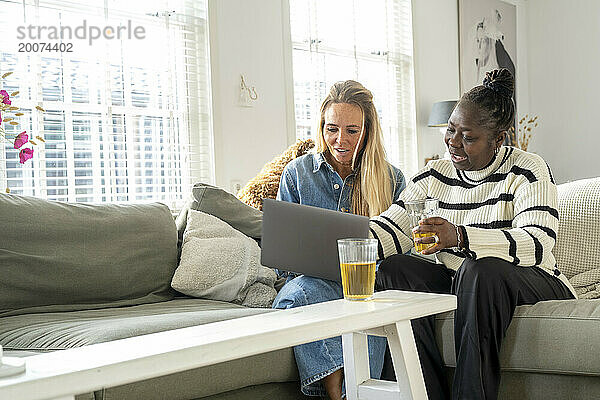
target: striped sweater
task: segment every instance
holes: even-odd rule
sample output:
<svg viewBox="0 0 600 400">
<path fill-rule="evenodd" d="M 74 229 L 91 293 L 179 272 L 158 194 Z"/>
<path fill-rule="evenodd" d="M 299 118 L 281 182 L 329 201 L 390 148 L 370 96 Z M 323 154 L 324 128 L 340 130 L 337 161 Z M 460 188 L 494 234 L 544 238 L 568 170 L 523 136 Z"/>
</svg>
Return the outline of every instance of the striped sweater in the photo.
<svg viewBox="0 0 600 400">
<path fill-rule="evenodd" d="M 435 198 L 439 200 L 438 215 L 456 225 L 465 225 L 466 235 L 464 242 L 466 250 L 444 249 L 437 254 L 437 258 L 449 268 L 457 270 L 466 257 L 477 259 L 485 257 L 496 257 L 522 267 L 539 267 L 563 281 L 575 296 L 574 290 L 564 275 L 558 270 L 555 259 L 551 251 L 555 244 L 559 218 L 557 207 L 557 190 L 549 167 L 540 156 L 511 147 L 503 146 L 493 162 L 486 168 L 476 171 L 462 171 L 455 168 L 450 160 L 433 160 L 412 178 L 396 202 L 380 216 L 373 217 L 370 222 L 371 235 L 379 240 L 379 258 L 383 259 L 392 255 L 406 253 L 413 245 L 409 217 L 404 208 L 404 202 L 418 199 Z"/>
</svg>

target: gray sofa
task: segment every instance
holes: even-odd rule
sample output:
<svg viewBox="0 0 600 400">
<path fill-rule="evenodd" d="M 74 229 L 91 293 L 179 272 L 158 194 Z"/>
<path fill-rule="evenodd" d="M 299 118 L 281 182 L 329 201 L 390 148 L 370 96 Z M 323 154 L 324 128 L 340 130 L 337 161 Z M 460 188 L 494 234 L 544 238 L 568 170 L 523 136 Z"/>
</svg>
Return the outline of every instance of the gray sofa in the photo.
<svg viewBox="0 0 600 400">
<path fill-rule="evenodd" d="M 24 356 L 235 318 L 276 310 L 245 308 L 234 304 L 186 297 L 173 291 L 169 284 L 177 263 L 177 241 L 184 228 L 186 208 L 175 223 L 168 209 L 159 203 L 133 206 L 65 204 L 18 196 L 0 195 L 0 229 L 3 233 L 0 245 L 0 342 L 9 356 Z M 501 399 L 599 399 L 600 392 L 600 301 L 586 298 L 595 297 L 600 286 L 600 226 L 600 178 L 560 186 L 561 227 L 555 254 L 560 266 L 583 296 L 579 300 L 546 302 L 518 308 L 502 349 L 502 376 Z M 288 349 L 80 395 L 80 399 L 301 399 L 293 351 Z M 217 189 L 198 184 L 187 207 L 214 214 L 251 237 L 259 238 L 260 214 Z M 450 377 L 454 363 L 452 313 L 437 317 L 438 340 Z"/>
<path fill-rule="evenodd" d="M 274 311 L 270 309 L 252 309 L 229 303 L 186 297 L 170 289 L 171 279 L 177 266 L 178 232 L 170 210 L 159 203 L 132 206 L 68 204 L 12 195 L 0 195 L 0 268 L 0 343 L 4 348 L 6 356 L 25 356 L 92 344 Z M 298 391 L 298 376 L 291 348 L 127 385 L 81 394 L 76 399 L 145 399 L 246 399 L 303 398 Z M 208 193 L 196 188 L 194 199 L 189 206 L 218 214 L 220 210 L 235 210 L 230 222 L 241 229 L 256 225 L 257 211 L 237 201 L 229 205 L 223 192 L 215 190 Z"/>
<path fill-rule="evenodd" d="M 576 289 L 580 299 L 563 301 L 547 301 L 528 306 L 518 306 L 503 343 L 500 356 L 502 373 L 499 399 L 600 399 L 600 307 L 600 242 L 600 177 L 558 185 L 560 222 L 556 246 L 553 251 L 559 267 Z M 450 376 L 455 363 L 453 329 L 453 317 L 451 312 L 437 316 L 437 340 Z"/>
</svg>

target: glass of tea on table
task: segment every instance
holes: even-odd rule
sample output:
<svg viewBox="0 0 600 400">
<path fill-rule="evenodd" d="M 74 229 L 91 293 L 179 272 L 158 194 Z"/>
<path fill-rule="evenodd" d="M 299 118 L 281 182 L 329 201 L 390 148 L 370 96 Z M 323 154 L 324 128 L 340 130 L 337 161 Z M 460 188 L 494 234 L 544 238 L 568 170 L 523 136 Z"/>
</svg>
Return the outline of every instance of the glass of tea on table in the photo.
<svg viewBox="0 0 600 400">
<path fill-rule="evenodd" d="M 378 240 L 374 239 L 349 238 L 337 240 L 344 297 L 347 300 L 360 301 L 372 299 L 374 291 L 375 278 Z"/>
</svg>

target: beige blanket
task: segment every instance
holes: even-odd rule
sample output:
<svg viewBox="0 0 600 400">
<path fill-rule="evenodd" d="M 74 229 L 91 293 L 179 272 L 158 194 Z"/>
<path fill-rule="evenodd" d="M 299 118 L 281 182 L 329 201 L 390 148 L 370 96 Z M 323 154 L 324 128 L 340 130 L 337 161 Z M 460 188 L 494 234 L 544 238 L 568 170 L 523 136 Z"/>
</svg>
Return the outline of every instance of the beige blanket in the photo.
<svg viewBox="0 0 600 400">
<path fill-rule="evenodd" d="M 575 289 L 579 298 L 584 299 L 594 299 L 600 297 L 600 268 L 595 268 L 576 275 L 570 279 L 570 281 Z"/>
</svg>

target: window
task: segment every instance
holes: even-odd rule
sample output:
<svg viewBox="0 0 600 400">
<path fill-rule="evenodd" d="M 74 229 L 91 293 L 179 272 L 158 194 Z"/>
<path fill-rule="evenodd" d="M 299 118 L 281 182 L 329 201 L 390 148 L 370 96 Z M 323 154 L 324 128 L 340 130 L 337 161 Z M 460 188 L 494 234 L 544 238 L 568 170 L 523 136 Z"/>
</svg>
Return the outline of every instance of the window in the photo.
<svg viewBox="0 0 600 400">
<path fill-rule="evenodd" d="M 295 109 L 297 138 L 304 139 L 312 136 L 318 122 L 320 104 L 333 83 L 342 80 L 353 79 L 360 82 L 373 93 L 375 105 L 381 121 L 388 158 L 391 162 L 401 168 L 406 176 L 410 176 L 417 170 L 416 132 L 412 46 L 411 0 L 290 0 L 290 19 L 292 39 Z"/>
<path fill-rule="evenodd" d="M 0 73 L 15 71 L 2 82 L 8 92 L 19 91 L 20 95 L 13 100 L 24 112 L 16 127 L 4 124 L 6 130 L 24 130 L 44 138 L 45 143 L 35 147 L 34 158 L 20 165 L 17 150 L 3 141 L 0 147 L 0 188 L 9 187 L 13 193 L 71 202 L 132 202 L 161 201 L 173 208 L 179 208 L 187 198 L 193 181 L 212 182 L 211 138 L 209 132 L 209 93 L 206 1 L 139 0 L 126 2 L 89 0 L 78 1 L 54 0 L 26 0 L 22 2 L 0 1 Z M 72 43 L 72 51 L 19 51 L 18 43 Z M 112 39 L 92 39 L 92 26 L 100 28 L 111 27 Z M 62 40 L 49 40 L 50 27 L 64 28 Z M 17 39 L 18 25 L 25 27 L 26 38 Z M 144 39 L 135 38 L 135 27 L 143 31 Z M 38 113 L 35 106 L 42 106 L 47 112 Z M 75 38 L 80 27 L 79 37 L 86 33 L 86 39 Z M 26 30 L 30 25 L 34 27 L 31 36 Z M 46 27 L 39 36 L 38 26 Z"/>
</svg>

